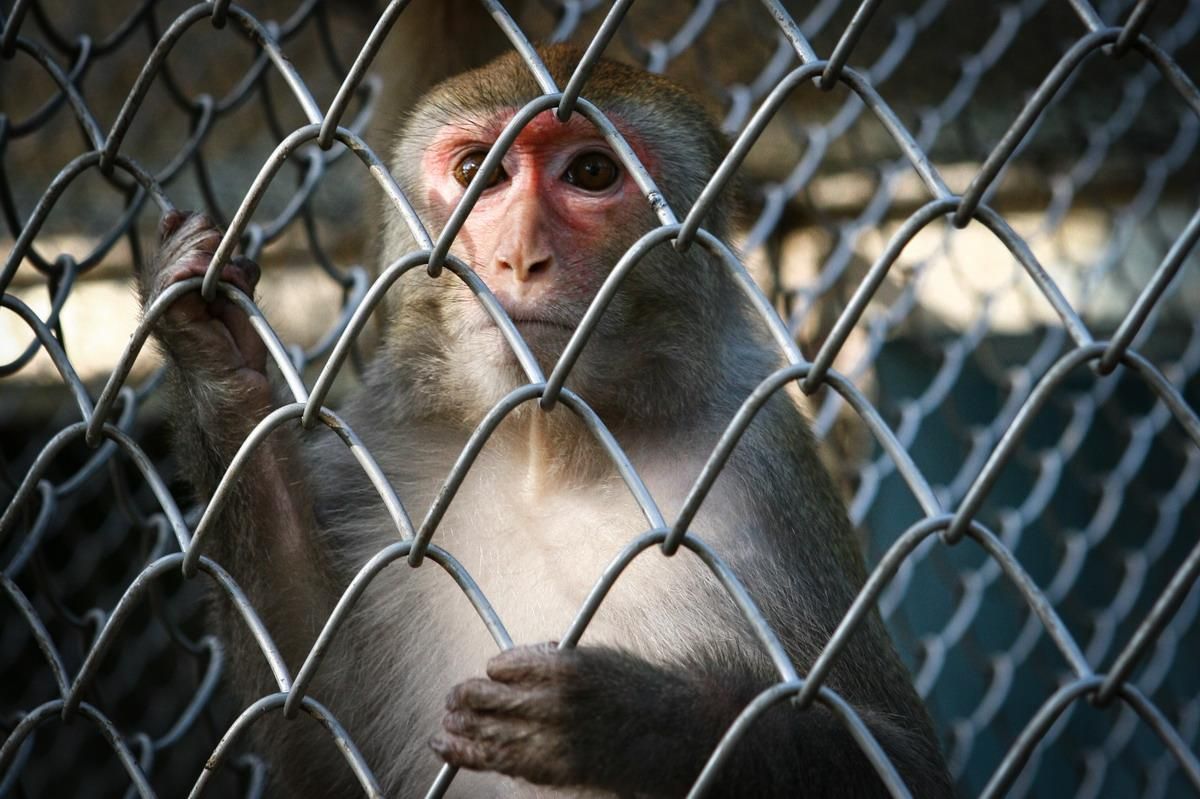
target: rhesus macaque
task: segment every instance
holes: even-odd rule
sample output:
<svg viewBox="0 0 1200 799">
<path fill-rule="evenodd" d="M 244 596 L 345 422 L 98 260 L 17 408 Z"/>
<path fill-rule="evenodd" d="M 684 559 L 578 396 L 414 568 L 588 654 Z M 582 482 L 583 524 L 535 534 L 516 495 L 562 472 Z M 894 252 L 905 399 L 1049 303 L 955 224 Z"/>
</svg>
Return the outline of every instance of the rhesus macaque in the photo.
<svg viewBox="0 0 1200 799">
<path fill-rule="evenodd" d="M 766 652 L 717 580 L 691 551 L 642 553 L 618 580 L 574 651 L 554 647 L 606 566 L 647 524 L 611 462 L 574 414 L 560 403 L 550 412 L 530 401 L 503 421 L 472 468 L 432 539 L 464 564 L 497 610 L 517 646 L 502 654 L 454 580 L 430 561 L 414 570 L 399 562 L 378 574 L 333 644 L 309 693 L 337 714 L 391 797 L 423 794 L 444 761 L 461 767 L 451 795 L 684 795 L 728 726 L 751 699 L 778 679 Z M 682 255 L 664 242 L 629 273 L 566 383 L 600 414 L 670 520 L 741 401 L 782 361 L 724 268 L 698 245 Z M 593 125 L 578 114 L 561 124 L 548 110 L 523 129 L 451 249 L 486 282 L 548 372 L 615 262 L 658 221 L 628 173 Z M 759 413 L 689 529 L 716 549 L 748 588 L 802 674 L 821 650 L 864 581 L 864 569 L 854 534 L 794 398 L 780 393 Z M 294 673 L 341 593 L 367 558 L 398 539 L 394 524 L 344 445 L 326 430 L 302 435 L 296 425 L 282 428 L 258 451 L 206 545 L 206 554 L 230 569 L 264 619 Z M 434 279 L 419 267 L 391 289 L 381 343 L 360 391 L 340 411 L 380 463 L 413 518 L 421 519 L 477 423 L 505 394 L 526 381 L 512 352 L 469 289 L 448 269 Z M 210 496 L 239 444 L 273 405 L 264 348 L 234 305 L 189 294 L 171 308 L 156 332 L 169 361 L 178 454 L 200 496 Z M 432 232 L 439 232 L 507 120 L 539 92 L 522 61 L 512 54 L 438 85 L 408 115 L 390 152 L 394 173 Z M 847 730 L 818 704 L 800 711 L 785 702 L 766 713 L 740 743 L 713 791 L 718 796 L 876 796 L 885 790 Z M 690 207 L 725 152 L 722 138 L 687 93 L 666 81 L 613 62 L 600 63 L 583 93 L 613 120 L 678 213 Z M 916 797 L 950 796 L 951 790 L 930 722 L 877 616 L 870 615 L 830 673 L 828 682 L 868 723 Z M 327 732 L 309 719 L 273 714 L 252 727 L 286 795 L 354 795 L 358 788 Z M 204 271 L 220 235 L 202 216 L 173 214 L 164 219 L 162 248 L 140 281 L 147 306 L 168 285 Z M 259 652 L 235 614 L 219 607 L 216 617 L 231 651 L 230 675 L 244 704 L 276 690 Z M 382 266 L 416 248 L 401 220 L 388 213 L 382 227 Z M 579 53 L 561 46 L 541 51 L 552 76 L 564 85 Z M 258 278 L 254 264 L 235 258 L 222 277 L 249 293 Z M 717 236 L 726 234 L 729 211 L 720 208 L 704 224 Z"/>
</svg>

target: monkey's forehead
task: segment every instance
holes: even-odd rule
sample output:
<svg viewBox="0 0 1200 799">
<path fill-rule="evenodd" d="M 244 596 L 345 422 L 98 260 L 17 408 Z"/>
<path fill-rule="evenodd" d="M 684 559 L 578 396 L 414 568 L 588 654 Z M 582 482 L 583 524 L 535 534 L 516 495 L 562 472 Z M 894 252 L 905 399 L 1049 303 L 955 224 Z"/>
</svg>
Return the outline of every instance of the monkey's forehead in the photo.
<svg viewBox="0 0 1200 799">
<path fill-rule="evenodd" d="M 517 135 L 513 145 L 517 148 L 535 148 L 575 142 L 606 142 L 605 132 L 588 118 L 575 113 L 565 122 L 559 120 L 552 108 L 537 115 L 527 122 Z M 519 112 L 520 108 L 508 107 L 499 109 L 467 119 L 450 122 L 434 133 L 433 138 L 442 140 L 460 138 L 465 142 L 477 142 L 490 145 L 497 140 Z M 619 115 L 608 115 L 607 119 L 649 169 L 654 158 L 652 143 L 648 142 L 635 127 Z"/>
<path fill-rule="evenodd" d="M 622 133 L 641 132 L 647 140 L 665 139 L 661 143 L 664 148 L 678 146 L 690 153 L 699 150 L 723 154 L 727 143 L 700 101 L 682 86 L 633 66 L 603 58 L 598 61 L 583 88 L 581 97 L 595 104 L 605 116 L 624 119 L 626 129 Z M 509 51 L 486 66 L 450 77 L 430 90 L 409 116 L 410 122 L 425 123 L 486 116 L 499 109 L 520 108 L 542 95 L 543 91 L 518 53 Z M 538 48 L 539 54 L 559 86 L 563 86 L 573 73 L 583 52 L 566 44 Z"/>
</svg>

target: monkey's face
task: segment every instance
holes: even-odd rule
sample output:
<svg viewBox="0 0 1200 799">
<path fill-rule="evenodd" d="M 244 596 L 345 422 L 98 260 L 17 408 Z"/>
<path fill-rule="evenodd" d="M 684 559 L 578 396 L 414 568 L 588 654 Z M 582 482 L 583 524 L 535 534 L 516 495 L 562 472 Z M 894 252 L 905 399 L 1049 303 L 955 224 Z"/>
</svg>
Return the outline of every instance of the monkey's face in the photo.
<svg viewBox="0 0 1200 799">
<path fill-rule="evenodd" d="M 533 120 L 515 140 L 458 234 L 452 251 L 469 264 L 490 288 L 544 366 L 549 366 L 560 352 L 604 280 L 629 245 L 653 223 L 647 203 L 606 142 L 590 122 L 577 115 L 561 124 L 549 110 Z M 419 198 L 435 225 L 443 225 L 514 111 L 506 108 L 464 124 L 445 125 L 436 132 L 422 156 L 423 197 Z M 472 339 L 500 359 L 512 356 L 489 317 L 466 288 L 454 280 L 443 300 L 449 305 L 444 318 L 454 335 Z M 619 329 L 622 303 L 618 301 L 596 333 L 602 337 Z M 643 160 L 652 160 L 642 147 Z"/>
<path fill-rule="evenodd" d="M 648 201 L 595 126 L 578 113 L 563 124 L 548 110 L 532 120 L 514 140 L 452 242 L 451 253 L 466 262 L 495 295 L 546 373 L 553 367 L 610 273 L 634 243 L 659 224 Z M 731 284 L 701 246 L 683 256 L 665 240 L 645 253 L 623 279 L 591 333 L 566 382 L 598 411 L 643 418 L 649 413 L 667 414 L 661 392 L 641 386 L 677 385 L 682 396 L 699 391 L 704 380 L 705 348 L 716 345 L 722 317 L 729 312 Z M 484 411 L 527 378 L 510 346 L 471 289 L 448 270 L 435 279 L 414 268 L 397 284 L 386 344 L 390 363 L 427 397 L 450 397 L 466 419 Z M 540 93 L 520 58 L 506 57 L 487 70 L 458 75 L 430 92 L 407 119 L 393 150 L 392 170 L 432 236 L 439 236 L 486 157 L 517 110 Z M 722 156 L 721 138 L 698 106 L 680 89 L 630 67 L 601 60 L 591 78 L 587 95 L 621 133 L 677 214 L 691 206 Z M 391 262 L 417 246 L 393 213 L 384 218 L 383 263 Z M 566 52 L 546 51 L 555 77 L 565 83 L 572 68 Z M 724 234 L 726 213 L 722 208 L 709 217 L 709 232 Z"/>
</svg>

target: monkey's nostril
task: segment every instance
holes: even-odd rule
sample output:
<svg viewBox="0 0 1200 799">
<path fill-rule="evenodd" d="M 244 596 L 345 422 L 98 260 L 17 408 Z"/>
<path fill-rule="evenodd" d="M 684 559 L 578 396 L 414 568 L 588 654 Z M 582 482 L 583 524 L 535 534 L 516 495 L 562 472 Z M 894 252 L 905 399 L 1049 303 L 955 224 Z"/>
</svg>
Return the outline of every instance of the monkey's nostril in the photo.
<svg viewBox="0 0 1200 799">
<path fill-rule="evenodd" d="M 532 259 L 526 259 L 522 257 L 510 257 L 501 256 L 496 259 L 497 269 L 499 273 L 511 272 L 511 277 L 518 282 L 525 282 L 538 277 L 544 277 L 551 271 L 554 261 L 553 257 L 548 257 Z"/>
</svg>

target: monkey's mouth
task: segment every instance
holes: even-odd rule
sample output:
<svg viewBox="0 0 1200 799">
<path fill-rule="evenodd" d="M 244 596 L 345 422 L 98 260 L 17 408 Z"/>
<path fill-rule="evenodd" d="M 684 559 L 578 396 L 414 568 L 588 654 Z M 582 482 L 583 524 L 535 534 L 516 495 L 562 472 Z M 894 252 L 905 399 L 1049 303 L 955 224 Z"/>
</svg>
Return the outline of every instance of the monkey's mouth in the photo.
<svg viewBox="0 0 1200 799">
<path fill-rule="evenodd" d="M 557 357 L 575 331 L 575 325 L 565 323 L 559 320 L 525 316 L 510 317 L 518 334 L 540 359 Z M 489 319 L 485 325 L 494 330 L 496 338 L 502 337 L 501 329 Z"/>
<path fill-rule="evenodd" d="M 510 317 L 513 323 L 522 334 L 527 331 L 565 331 L 568 335 L 574 333 L 576 325 L 563 322 L 558 320 L 532 317 Z"/>
<path fill-rule="evenodd" d="M 510 313 L 510 318 L 520 339 L 545 370 L 551 368 L 566 346 L 574 332 L 576 326 L 555 318 L 550 318 L 525 311 L 517 314 Z M 513 342 L 509 342 L 499 325 L 484 312 L 473 327 L 475 336 L 481 337 L 481 341 L 486 343 L 485 348 L 501 361 L 515 367 L 519 360 Z"/>
<path fill-rule="evenodd" d="M 524 337 L 530 336 L 569 335 L 573 334 L 578 324 L 576 319 L 565 319 L 559 314 L 541 312 L 537 309 L 508 307 L 502 302 L 502 307 L 517 330 Z M 475 320 L 475 328 L 479 330 L 494 330 L 499 334 L 501 327 L 487 312 L 480 308 Z"/>
</svg>

